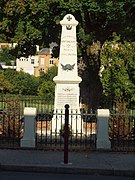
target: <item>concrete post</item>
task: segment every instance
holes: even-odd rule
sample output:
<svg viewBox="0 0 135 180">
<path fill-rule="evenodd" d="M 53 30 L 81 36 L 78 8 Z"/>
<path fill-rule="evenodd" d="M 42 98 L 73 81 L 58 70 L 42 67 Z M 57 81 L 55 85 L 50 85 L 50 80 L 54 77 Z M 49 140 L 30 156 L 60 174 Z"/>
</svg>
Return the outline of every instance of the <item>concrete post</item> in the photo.
<svg viewBox="0 0 135 180">
<path fill-rule="evenodd" d="M 111 143 L 109 139 L 108 127 L 109 127 L 108 123 L 109 119 L 109 109 L 98 109 L 97 125 L 97 138 L 96 145 L 97 149 L 109 149 L 107 150 L 111 149 Z"/>
<path fill-rule="evenodd" d="M 24 135 L 22 139 L 21 140 L 21 147 L 35 147 L 35 142 L 36 126 L 35 118 L 36 114 L 36 108 L 29 107 L 25 107 L 24 110 Z"/>
</svg>

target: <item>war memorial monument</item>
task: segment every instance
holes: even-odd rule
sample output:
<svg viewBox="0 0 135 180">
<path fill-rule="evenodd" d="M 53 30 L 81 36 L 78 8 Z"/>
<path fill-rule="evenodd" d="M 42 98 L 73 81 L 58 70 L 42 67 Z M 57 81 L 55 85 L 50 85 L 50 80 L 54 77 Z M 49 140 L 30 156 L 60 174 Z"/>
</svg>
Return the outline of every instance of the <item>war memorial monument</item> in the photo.
<svg viewBox="0 0 135 180">
<path fill-rule="evenodd" d="M 80 114 L 79 102 L 79 94 L 80 96 L 79 83 L 83 80 L 78 76 L 77 63 L 77 48 L 76 31 L 76 27 L 78 24 L 78 22 L 73 15 L 69 14 L 67 14 L 60 22 L 62 29 L 61 37 L 60 52 L 59 57 L 58 72 L 57 76 L 55 76 L 53 80 L 56 83 L 55 90 L 54 113 L 54 115 L 52 121 L 52 132 L 54 132 L 58 131 L 61 127 L 61 118 L 58 114 L 56 123 L 56 113 L 64 112 L 65 108 L 64 109 L 65 104 L 68 104 L 70 113 L 74 114 L 76 112 L 78 113 L 76 114 Z M 81 131 L 82 127 L 81 122 L 80 115 L 77 118 L 77 125 L 76 122 L 76 115 L 72 115 L 72 121 L 70 117 L 69 120 L 69 124 L 73 123 L 72 124 L 72 130 L 75 131 Z M 64 117 L 62 117 L 62 124 L 64 124 Z"/>
</svg>

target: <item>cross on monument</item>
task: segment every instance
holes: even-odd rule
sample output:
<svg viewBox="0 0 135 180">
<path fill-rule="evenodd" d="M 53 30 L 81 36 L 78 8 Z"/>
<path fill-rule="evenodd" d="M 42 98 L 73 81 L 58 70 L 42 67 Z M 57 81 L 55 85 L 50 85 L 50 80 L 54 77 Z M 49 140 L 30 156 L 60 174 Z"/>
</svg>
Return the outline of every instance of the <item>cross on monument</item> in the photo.
<svg viewBox="0 0 135 180">
<path fill-rule="evenodd" d="M 70 14 L 67 18 L 69 22 L 71 20 L 72 18 L 71 16 L 70 18 Z"/>
</svg>

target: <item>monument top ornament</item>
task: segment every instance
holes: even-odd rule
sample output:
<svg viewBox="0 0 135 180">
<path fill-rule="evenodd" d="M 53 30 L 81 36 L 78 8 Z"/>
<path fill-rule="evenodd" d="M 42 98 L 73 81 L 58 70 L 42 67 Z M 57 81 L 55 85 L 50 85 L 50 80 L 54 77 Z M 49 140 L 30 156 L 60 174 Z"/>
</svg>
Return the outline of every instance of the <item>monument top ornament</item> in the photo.
<svg viewBox="0 0 135 180">
<path fill-rule="evenodd" d="M 60 21 L 60 24 L 63 25 L 68 25 L 77 26 L 78 25 L 78 21 L 74 19 L 76 18 L 71 14 L 67 14 L 63 19 L 63 20 Z"/>
</svg>

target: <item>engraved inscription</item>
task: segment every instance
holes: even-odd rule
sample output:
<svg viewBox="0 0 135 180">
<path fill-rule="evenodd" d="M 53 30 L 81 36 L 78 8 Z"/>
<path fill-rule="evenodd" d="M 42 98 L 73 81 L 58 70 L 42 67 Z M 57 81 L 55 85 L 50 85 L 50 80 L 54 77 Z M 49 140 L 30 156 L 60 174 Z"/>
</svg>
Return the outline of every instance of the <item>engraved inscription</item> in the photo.
<svg viewBox="0 0 135 180">
<path fill-rule="evenodd" d="M 73 93 L 67 93 L 69 94 L 62 93 L 58 93 L 57 96 L 58 99 L 57 104 L 58 107 L 64 107 L 65 104 L 69 104 L 71 106 L 69 107 L 76 108 L 77 96 L 77 94 Z"/>
<path fill-rule="evenodd" d="M 72 36 L 65 36 L 63 37 L 61 43 L 62 41 L 62 55 L 67 56 L 77 56 L 77 53 L 75 53 L 76 45 L 76 39 Z"/>
</svg>

